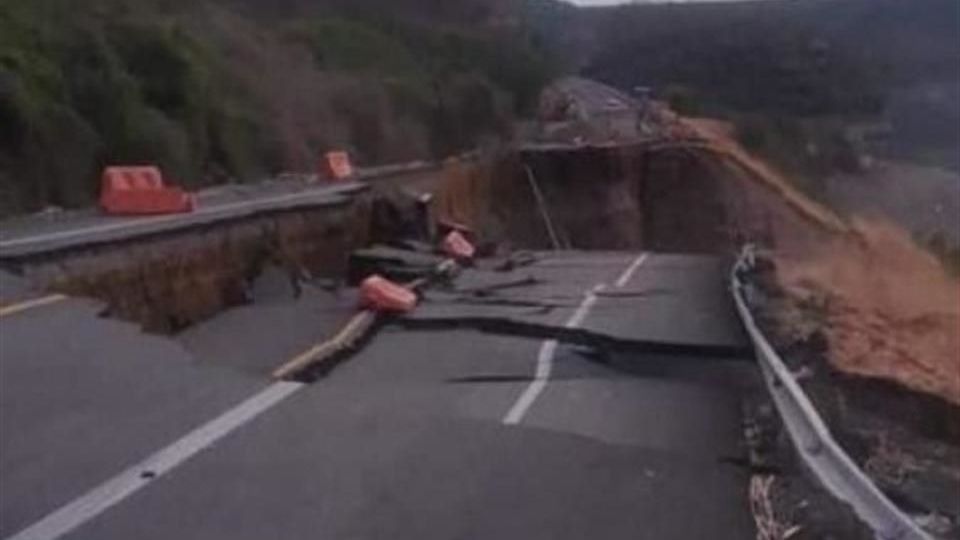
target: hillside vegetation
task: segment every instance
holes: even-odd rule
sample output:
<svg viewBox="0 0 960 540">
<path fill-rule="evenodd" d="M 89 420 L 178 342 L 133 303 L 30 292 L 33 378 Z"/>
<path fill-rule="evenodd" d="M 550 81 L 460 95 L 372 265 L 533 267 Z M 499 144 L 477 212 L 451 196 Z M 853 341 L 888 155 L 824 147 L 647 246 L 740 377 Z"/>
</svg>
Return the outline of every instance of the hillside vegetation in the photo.
<svg viewBox="0 0 960 540">
<path fill-rule="evenodd" d="M 552 74 L 551 64 L 529 35 L 522 17 L 512 12 L 511 5 L 463 0 L 445 2 L 413 1 L 386 2 L 226 0 L 6 0 L 0 4 L 0 214 L 33 210 L 49 205 L 78 206 L 91 203 L 96 195 L 99 170 L 108 163 L 154 162 L 186 187 L 254 179 L 282 170 L 311 171 L 320 152 L 330 148 L 346 148 L 363 164 L 442 156 L 475 146 L 507 132 L 512 118 L 531 106 L 541 86 Z"/>
<path fill-rule="evenodd" d="M 815 178 L 835 170 L 855 170 L 862 152 L 960 170 L 960 4 L 953 0 L 807 0 L 722 3 L 651 4 L 584 10 L 579 14 L 576 49 L 591 51 L 581 58 L 585 74 L 626 89 L 648 85 L 686 114 L 719 116 L 735 121 L 745 142 L 801 177 Z M 561 10 L 554 18 L 570 17 Z"/>
</svg>

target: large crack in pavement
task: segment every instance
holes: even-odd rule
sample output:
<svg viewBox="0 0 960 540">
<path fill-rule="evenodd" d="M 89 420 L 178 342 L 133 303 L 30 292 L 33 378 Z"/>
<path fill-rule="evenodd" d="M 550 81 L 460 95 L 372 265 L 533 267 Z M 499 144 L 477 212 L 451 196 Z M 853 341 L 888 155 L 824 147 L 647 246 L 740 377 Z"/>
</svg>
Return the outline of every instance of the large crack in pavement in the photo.
<svg viewBox="0 0 960 540">
<path fill-rule="evenodd" d="M 685 357 L 695 356 L 720 359 L 743 360 L 750 358 L 750 348 L 745 346 L 691 344 L 663 342 L 652 340 L 625 340 L 582 328 L 569 328 L 562 325 L 542 324 L 520 321 L 504 317 L 463 316 L 450 318 L 411 318 L 401 317 L 389 320 L 386 324 L 395 324 L 407 330 L 435 331 L 445 329 L 473 329 L 488 333 L 558 341 L 567 344 L 590 346 L 599 350 L 638 353 L 664 354 Z"/>
</svg>

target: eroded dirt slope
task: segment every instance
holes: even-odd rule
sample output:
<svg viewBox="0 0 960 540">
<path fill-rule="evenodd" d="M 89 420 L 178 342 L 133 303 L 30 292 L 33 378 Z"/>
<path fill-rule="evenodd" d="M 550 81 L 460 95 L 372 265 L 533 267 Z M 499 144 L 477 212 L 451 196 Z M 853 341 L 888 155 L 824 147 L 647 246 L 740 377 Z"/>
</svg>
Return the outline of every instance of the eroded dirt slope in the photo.
<svg viewBox="0 0 960 540">
<path fill-rule="evenodd" d="M 828 341 L 828 358 L 835 367 L 851 374 L 896 380 L 908 388 L 936 395 L 955 404 L 960 404 L 960 286 L 948 276 L 935 258 L 915 245 L 905 233 L 892 225 L 878 222 L 855 221 L 856 238 L 840 237 L 813 250 L 803 259 L 782 260 L 778 267 L 780 280 L 793 301 L 801 305 L 817 304 L 823 316 L 822 329 Z"/>
<path fill-rule="evenodd" d="M 721 124 L 699 120 L 681 120 L 680 134 L 705 141 L 704 149 L 716 156 L 724 169 L 740 169 L 741 191 L 762 193 L 746 194 L 751 204 L 740 215 L 762 216 L 765 239 L 746 229 L 746 237 L 770 248 L 777 262 L 778 278 L 794 307 L 782 314 L 799 333 L 821 331 L 827 340 L 827 357 L 833 367 L 848 374 L 894 381 L 910 389 L 931 394 L 955 404 L 960 404 L 960 283 L 945 271 L 942 264 L 926 250 L 918 246 L 906 231 L 889 222 L 869 221 L 856 216 L 844 219 L 791 186 L 786 178 L 739 146 Z"/>
</svg>

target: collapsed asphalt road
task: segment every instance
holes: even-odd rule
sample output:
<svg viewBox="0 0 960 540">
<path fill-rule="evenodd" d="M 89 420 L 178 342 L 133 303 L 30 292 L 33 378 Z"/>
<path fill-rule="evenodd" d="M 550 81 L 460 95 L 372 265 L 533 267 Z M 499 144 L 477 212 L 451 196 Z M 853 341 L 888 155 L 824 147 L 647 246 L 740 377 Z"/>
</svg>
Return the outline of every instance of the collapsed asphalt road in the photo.
<svg viewBox="0 0 960 540">
<path fill-rule="evenodd" d="M 444 289 L 430 290 L 414 314 L 385 325 L 359 352 L 313 385 L 268 382 L 269 370 L 330 335 L 352 309 L 352 293 L 307 288 L 299 298 L 238 307 L 172 338 L 144 335 L 134 325 L 97 317 L 99 305 L 74 298 L 0 318 L 0 537 L 21 539 L 464 538 L 749 538 L 754 534 L 746 496 L 749 471 L 743 469 L 740 397 L 754 377 L 725 288 L 722 262 L 706 257 L 611 253 L 542 254 L 507 271 L 483 262 Z"/>
</svg>

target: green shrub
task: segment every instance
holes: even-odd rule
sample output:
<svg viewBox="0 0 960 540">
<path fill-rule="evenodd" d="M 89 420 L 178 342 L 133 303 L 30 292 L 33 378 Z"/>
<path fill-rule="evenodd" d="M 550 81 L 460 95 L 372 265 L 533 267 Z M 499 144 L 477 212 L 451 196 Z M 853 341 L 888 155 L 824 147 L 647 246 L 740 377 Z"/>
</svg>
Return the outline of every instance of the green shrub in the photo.
<svg viewBox="0 0 960 540">
<path fill-rule="evenodd" d="M 112 163 L 158 163 L 167 174 L 188 187 L 236 179 L 243 180 L 308 163 L 311 150 L 329 145 L 346 146 L 367 163 L 422 157 L 428 147 L 437 156 L 474 146 L 483 138 L 502 131 L 512 114 L 529 107 L 552 71 L 547 61 L 520 36 L 484 34 L 453 25 L 435 26 L 379 14 L 331 6 L 328 18 L 263 21 L 233 11 L 230 3 L 177 0 L 0 0 L 0 191 L 5 195 L 0 215 L 13 209 L 32 210 L 47 204 L 70 206 L 88 204 L 96 198 L 100 168 Z M 274 80 L 269 72 L 269 58 L 282 58 L 282 76 Z M 305 48 L 312 54 L 309 62 L 296 55 Z M 436 15 L 423 11 L 425 21 Z"/>
</svg>

